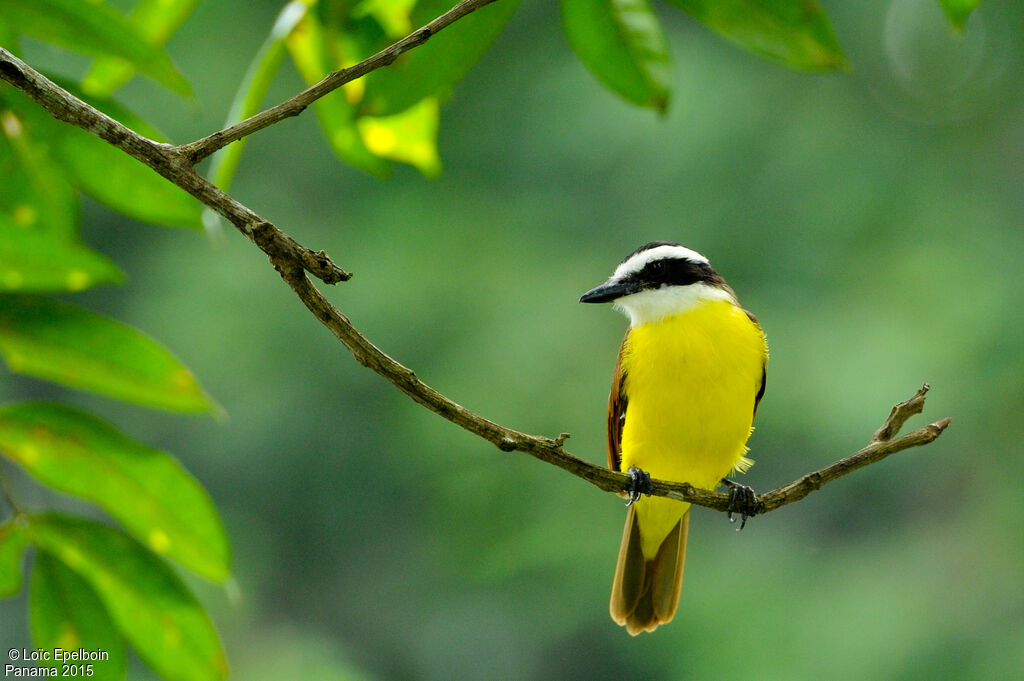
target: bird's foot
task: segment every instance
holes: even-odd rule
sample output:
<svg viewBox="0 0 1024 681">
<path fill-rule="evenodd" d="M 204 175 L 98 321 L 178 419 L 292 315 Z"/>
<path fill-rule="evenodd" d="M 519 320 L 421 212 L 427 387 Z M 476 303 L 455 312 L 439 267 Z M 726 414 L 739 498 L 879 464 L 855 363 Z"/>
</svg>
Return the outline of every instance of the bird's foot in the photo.
<svg viewBox="0 0 1024 681">
<path fill-rule="evenodd" d="M 629 500 L 626 504 L 627 508 L 640 499 L 642 494 L 650 495 L 652 488 L 651 478 L 649 474 L 636 467 L 630 467 L 627 472 L 631 480 L 629 488 L 627 489 Z"/>
<path fill-rule="evenodd" d="M 748 518 L 758 513 L 760 505 L 756 494 L 752 488 L 724 478 L 721 482 L 729 488 L 729 504 L 727 509 L 729 522 L 735 523 L 734 513 L 740 514 L 741 524 L 737 531 L 742 531 Z"/>
</svg>

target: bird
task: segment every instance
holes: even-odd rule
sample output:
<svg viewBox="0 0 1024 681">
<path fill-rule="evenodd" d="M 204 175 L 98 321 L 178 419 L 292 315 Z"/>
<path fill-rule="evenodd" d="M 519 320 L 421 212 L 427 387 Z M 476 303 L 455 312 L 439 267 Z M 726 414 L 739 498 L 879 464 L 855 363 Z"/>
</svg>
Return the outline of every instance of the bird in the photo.
<svg viewBox="0 0 1024 681">
<path fill-rule="evenodd" d="M 745 518 L 757 511 L 754 490 L 726 479 L 731 472 L 745 472 L 754 462 L 745 456 L 757 408 L 765 392 L 768 349 L 766 337 L 756 317 L 741 307 L 733 290 L 702 254 L 672 241 L 653 241 L 637 248 L 619 263 L 609 280 L 581 295 L 580 303 L 610 303 L 629 318 L 629 326 L 619 351 L 613 375 L 607 415 L 608 467 L 631 475 L 627 516 L 614 577 L 610 605 L 611 618 L 634 636 L 672 621 L 679 604 L 691 504 L 650 495 L 650 476 L 712 490 L 721 482 L 730 487 L 730 509 L 737 508 Z"/>
</svg>

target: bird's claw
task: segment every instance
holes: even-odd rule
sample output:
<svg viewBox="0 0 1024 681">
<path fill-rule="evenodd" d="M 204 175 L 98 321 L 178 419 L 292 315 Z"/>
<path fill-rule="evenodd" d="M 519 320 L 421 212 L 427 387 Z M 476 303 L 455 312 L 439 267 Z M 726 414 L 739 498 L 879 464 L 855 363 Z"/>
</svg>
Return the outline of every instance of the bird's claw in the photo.
<svg viewBox="0 0 1024 681">
<path fill-rule="evenodd" d="M 738 513 L 741 518 L 741 524 L 737 531 L 744 529 L 747 519 L 759 511 L 759 502 L 756 494 L 752 488 L 724 478 L 721 482 L 729 488 L 729 504 L 727 510 L 728 518 L 731 523 L 735 522 L 734 513 Z"/>
<path fill-rule="evenodd" d="M 632 467 L 627 471 L 631 480 L 629 488 L 627 489 L 629 500 L 626 504 L 627 508 L 640 499 L 642 494 L 650 495 L 653 488 L 649 474 L 636 467 Z"/>
</svg>

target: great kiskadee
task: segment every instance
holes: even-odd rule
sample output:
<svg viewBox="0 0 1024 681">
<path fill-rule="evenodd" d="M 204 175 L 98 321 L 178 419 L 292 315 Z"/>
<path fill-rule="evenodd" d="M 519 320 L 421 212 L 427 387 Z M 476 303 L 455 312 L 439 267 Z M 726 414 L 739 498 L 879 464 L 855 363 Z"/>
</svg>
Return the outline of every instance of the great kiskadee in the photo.
<svg viewBox="0 0 1024 681">
<path fill-rule="evenodd" d="M 620 349 L 613 377 L 607 417 L 607 438 L 610 469 L 630 472 L 634 482 L 609 605 L 612 618 L 634 635 L 671 621 L 679 604 L 691 505 L 662 497 L 639 498 L 646 477 L 689 483 L 702 489 L 714 489 L 732 471 L 744 472 L 753 462 L 744 455 L 757 405 L 765 390 L 765 369 L 768 353 L 765 336 L 756 318 L 740 307 L 734 292 L 701 254 L 675 243 L 660 241 L 646 244 L 624 258 L 608 281 L 584 294 L 579 302 L 594 303 L 614 301 L 614 307 L 628 315 L 630 324 Z"/>
</svg>

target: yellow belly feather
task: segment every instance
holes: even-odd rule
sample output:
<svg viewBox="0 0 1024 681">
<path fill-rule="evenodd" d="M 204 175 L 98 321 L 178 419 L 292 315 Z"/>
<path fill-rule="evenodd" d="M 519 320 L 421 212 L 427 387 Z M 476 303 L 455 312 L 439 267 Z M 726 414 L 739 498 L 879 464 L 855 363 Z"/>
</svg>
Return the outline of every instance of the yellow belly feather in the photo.
<svg viewBox="0 0 1024 681">
<path fill-rule="evenodd" d="M 631 328 L 622 360 L 628 402 L 621 444 L 621 470 L 635 466 L 660 479 L 689 483 L 711 490 L 734 468 L 745 469 L 750 463 L 744 456 L 752 425 L 754 401 L 762 376 L 763 364 L 767 350 L 763 333 L 742 310 L 728 301 L 708 301 L 687 312 Z M 652 559 L 667 534 L 688 509 L 689 504 L 647 496 L 636 503 L 643 554 Z"/>
</svg>

